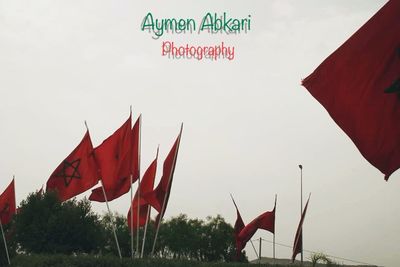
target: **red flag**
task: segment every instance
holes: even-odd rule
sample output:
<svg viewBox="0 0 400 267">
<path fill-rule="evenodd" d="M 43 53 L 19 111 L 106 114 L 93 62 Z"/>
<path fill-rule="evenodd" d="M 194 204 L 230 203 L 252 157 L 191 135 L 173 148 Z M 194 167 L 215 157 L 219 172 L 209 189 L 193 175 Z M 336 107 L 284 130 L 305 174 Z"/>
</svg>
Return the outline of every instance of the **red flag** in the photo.
<svg viewBox="0 0 400 267">
<path fill-rule="evenodd" d="M 88 131 L 87 131 L 81 142 L 54 171 L 49 178 L 46 185 L 46 191 L 53 190 L 57 191 L 60 200 L 65 201 L 79 194 L 84 192 L 94 186 L 98 181 L 99 176 L 98 173 L 98 168 L 94 159 L 92 142 Z"/>
<path fill-rule="evenodd" d="M 138 225 L 138 216 L 137 212 L 139 206 L 139 226 L 145 226 L 146 220 L 149 215 L 147 213 L 149 205 L 142 196 L 152 191 L 154 186 L 154 181 L 155 179 L 157 166 L 158 150 L 157 151 L 157 156 L 148 168 L 144 174 L 139 187 L 140 193 L 140 198 L 138 202 L 138 191 L 137 191 L 131 204 L 133 212 L 133 225 L 131 225 L 131 208 L 129 209 L 127 217 L 128 224 L 129 228 L 136 228 Z"/>
<path fill-rule="evenodd" d="M 14 178 L 4 191 L 0 196 L 0 220 L 3 225 L 7 224 L 11 221 L 12 217 L 16 212 L 16 208 L 15 191 Z"/>
<path fill-rule="evenodd" d="M 131 157 L 132 161 L 131 160 L 131 165 L 132 183 L 139 179 L 140 173 L 140 142 L 141 122 L 141 114 L 135 123 L 132 129 L 131 138 L 132 136 L 132 153 Z"/>
<path fill-rule="evenodd" d="M 131 159 L 132 153 L 131 154 L 132 142 L 131 116 L 129 116 L 128 120 L 99 146 L 95 150 L 95 157 L 100 169 L 101 177 L 108 201 L 113 200 L 126 193 L 130 190 Z M 89 198 L 91 201 L 105 202 L 104 195 L 101 186 L 92 190 L 92 193 Z"/>
<path fill-rule="evenodd" d="M 231 194 L 231 196 L 232 200 L 235 206 L 237 215 L 237 218 L 235 222 L 234 229 L 235 242 L 236 248 L 236 258 L 239 259 L 241 250 L 244 248 L 243 244 L 239 239 L 239 235 L 242 230 L 245 226 L 240 213 L 236 204 L 232 196 Z"/>
<path fill-rule="evenodd" d="M 161 179 L 156 189 L 149 193 L 144 195 L 143 197 L 146 201 L 148 203 L 155 209 L 159 212 L 159 213 L 156 219 L 156 226 L 162 218 L 165 212 L 167 205 L 172 184 L 173 176 L 177 159 L 180 141 L 182 133 L 183 125 L 182 123 L 180 132 L 172 148 L 166 158 L 163 164 L 163 174 Z"/>
<path fill-rule="evenodd" d="M 249 241 L 256 232 L 258 229 L 262 229 L 272 232 L 270 233 L 274 233 L 275 227 L 275 219 L 276 199 L 275 202 L 274 210 L 265 212 L 264 213 L 260 215 L 248 224 L 242 229 L 238 237 L 238 239 L 241 244 L 241 249 L 243 249 L 248 241 Z"/>
<path fill-rule="evenodd" d="M 306 213 L 310 197 L 309 195 L 309 197 L 306 204 L 301 216 L 301 219 L 298 226 L 296 233 L 293 247 L 292 262 L 294 262 L 296 255 L 302 251 L 303 250 L 302 245 L 303 245 L 302 240 L 302 227 Z"/>
<path fill-rule="evenodd" d="M 400 60 L 400 0 L 391 0 L 384 6 L 365 24 L 319 66 L 313 73 L 303 80 L 302 84 L 325 108 L 333 119 L 339 126 L 351 139 L 365 158 L 385 175 L 385 180 L 400 167 Z"/>
</svg>

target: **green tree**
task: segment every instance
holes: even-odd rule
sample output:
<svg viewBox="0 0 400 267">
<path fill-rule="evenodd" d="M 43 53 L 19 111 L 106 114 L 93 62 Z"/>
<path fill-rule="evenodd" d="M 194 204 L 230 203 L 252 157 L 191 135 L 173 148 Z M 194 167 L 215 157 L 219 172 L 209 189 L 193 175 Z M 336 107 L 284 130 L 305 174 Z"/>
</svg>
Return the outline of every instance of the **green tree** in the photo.
<svg viewBox="0 0 400 267">
<path fill-rule="evenodd" d="M 15 217 L 15 239 L 18 244 L 21 251 L 28 253 L 62 253 L 67 254 L 84 252 L 87 253 L 94 253 L 98 252 L 103 242 L 103 231 L 98 216 L 91 211 L 91 203 L 86 198 L 80 201 L 72 200 L 61 203 L 55 192 L 47 192 L 43 194 L 39 193 L 31 193 L 27 198 L 21 202 L 18 214 Z"/>
<path fill-rule="evenodd" d="M 131 257 L 131 248 L 130 229 L 128 228 L 126 218 L 115 212 L 112 216 L 108 213 L 103 216 L 101 221 L 104 233 L 103 235 L 105 239 L 102 249 L 102 253 L 109 254 L 118 255 L 118 251 L 114 236 L 113 227 L 115 227 L 115 229 L 120 248 L 122 257 Z M 136 240 L 133 241 L 136 242 Z"/>
<path fill-rule="evenodd" d="M 206 222 L 198 219 L 188 219 L 187 215 L 182 214 L 162 223 L 160 230 L 159 237 L 157 241 L 156 252 L 158 256 L 167 258 L 182 259 L 205 261 L 231 261 L 235 259 L 235 248 L 233 231 L 233 227 L 228 223 L 219 215 L 215 217 L 208 217 Z M 247 261 L 244 253 L 240 261 Z"/>
<path fill-rule="evenodd" d="M 201 242 L 201 238 L 199 229 L 195 229 L 195 227 L 192 220 L 188 221 L 187 215 L 182 214 L 178 216 L 173 218 L 172 218 L 164 224 L 164 231 L 161 232 L 160 238 L 165 244 L 168 250 L 170 257 L 180 259 L 198 259 L 198 251 L 200 247 L 199 245 Z M 200 223 L 200 227 L 203 225 Z"/>
<path fill-rule="evenodd" d="M 205 259 L 208 261 L 232 261 L 235 250 L 234 235 L 233 227 L 228 223 L 225 220 L 220 214 L 215 217 L 207 217 L 207 222 L 205 225 L 205 237 L 207 238 L 208 244 L 207 248 L 205 252 Z"/>
</svg>

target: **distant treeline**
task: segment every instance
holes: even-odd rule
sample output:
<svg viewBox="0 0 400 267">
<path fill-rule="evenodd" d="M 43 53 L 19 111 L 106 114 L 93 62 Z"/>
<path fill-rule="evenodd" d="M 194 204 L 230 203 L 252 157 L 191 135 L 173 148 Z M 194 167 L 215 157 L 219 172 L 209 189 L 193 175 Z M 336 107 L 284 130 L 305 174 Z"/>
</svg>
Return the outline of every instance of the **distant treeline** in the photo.
<svg viewBox="0 0 400 267">
<path fill-rule="evenodd" d="M 9 224 L 4 226 L 11 260 L 15 258 L 19 260 L 25 257 L 17 255 L 52 254 L 61 254 L 72 255 L 89 254 L 98 257 L 118 255 L 110 221 L 114 220 L 117 235 L 123 257 L 131 257 L 131 240 L 130 233 L 125 216 L 114 214 L 112 219 L 109 215 L 100 216 L 92 211 L 90 202 L 86 199 L 78 201 L 74 199 L 61 203 L 55 194 L 50 192 L 44 193 L 37 192 L 31 194 L 21 202 L 17 213 Z M 197 219 L 191 219 L 182 214 L 162 222 L 155 250 L 155 258 L 173 259 L 209 262 L 211 261 L 228 262 L 234 260 L 235 250 L 233 227 L 219 215 L 215 217 L 209 217 L 205 220 Z M 148 226 L 144 253 L 147 257 L 152 248 L 155 232 L 154 223 L 152 220 Z M 0 267 L 7 263 L 3 242 L 0 251 Z M 139 243 L 142 245 L 143 229 L 140 229 Z M 240 261 L 247 261 L 246 255 L 242 253 Z M 134 246 L 136 250 L 136 229 L 134 230 Z"/>
</svg>

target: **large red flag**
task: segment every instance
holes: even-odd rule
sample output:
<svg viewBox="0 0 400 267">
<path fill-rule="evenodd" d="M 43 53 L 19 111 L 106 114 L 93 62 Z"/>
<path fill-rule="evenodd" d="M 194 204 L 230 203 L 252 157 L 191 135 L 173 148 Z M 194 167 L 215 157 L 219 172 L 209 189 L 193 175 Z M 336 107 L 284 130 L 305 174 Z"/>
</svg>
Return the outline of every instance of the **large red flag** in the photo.
<svg viewBox="0 0 400 267">
<path fill-rule="evenodd" d="M 46 191 L 55 190 L 58 194 L 60 200 L 65 201 L 79 194 L 84 192 L 94 186 L 98 181 L 99 176 L 98 169 L 93 153 L 93 148 L 89 132 L 87 131 L 81 142 L 61 163 L 54 171 L 49 178 L 46 185 Z"/>
<path fill-rule="evenodd" d="M 245 225 L 242 218 L 237 206 L 232 196 L 231 194 L 231 196 L 232 200 L 236 209 L 237 217 L 236 222 L 235 220 L 234 231 L 235 240 L 236 250 L 236 258 L 239 259 L 241 250 L 244 248 L 243 244 L 239 239 L 239 235 L 242 230 L 245 226 Z"/>
<path fill-rule="evenodd" d="M 391 0 L 386 4 L 366 23 L 341 46 L 332 54 L 310 75 L 302 81 L 303 86 L 323 105 L 333 119 L 339 126 L 351 139 L 365 158 L 385 175 L 385 180 L 400 167 L 400 45 L 400 0 Z"/>
<path fill-rule="evenodd" d="M 129 116 L 128 120 L 99 146 L 95 150 L 95 157 L 100 169 L 101 177 L 108 201 L 113 200 L 126 193 L 130 190 L 131 159 L 132 155 L 132 139 L 131 120 L 131 116 Z M 89 198 L 91 201 L 105 202 L 104 195 L 101 186 L 92 190 L 92 193 Z"/>
<path fill-rule="evenodd" d="M 293 248 L 292 258 L 292 262 L 294 262 L 295 258 L 299 252 L 300 254 L 303 249 L 302 244 L 303 246 L 302 237 L 302 228 L 304 220 L 307 210 L 308 204 L 310 199 L 310 195 L 309 197 L 306 204 L 301 216 L 301 219 L 298 226 L 295 237 Z"/>
<path fill-rule="evenodd" d="M 243 228 L 240 233 L 238 237 L 239 242 L 241 246 L 239 248 L 243 249 L 246 244 L 252 237 L 256 232 L 259 229 L 263 229 L 273 233 L 275 232 L 275 219 L 276 199 L 275 202 L 274 208 L 272 211 L 268 211 L 263 213 L 257 217 Z"/>
<path fill-rule="evenodd" d="M 154 186 L 154 182 L 156 174 L 157 164 L 158 150 L 157 155 L 153 162 L 150 165 L 144 174 L 139 187 L 139 192 L 137 191 L 131 204 L 133 212 L 133 225 L 131 225 L 131 208 L 129 209 L 127 217 L 128 225 L 130 229 L 138 227 L 138 209 L 139 211 L 139 226 L 145 226 L 146 220 L 149 215 L 147 213 L 149 205 L 142 196 L 152 191 Z M 140 191 L 140 198 L 139 198 L 139 193 Z"/>
<path fill-rule="evenodd" d="M 167 205 L 169 197 L 172 184 L 173 176 L 177 159 L 180 142 L 181 136 L 182 134 L 183 124 L 182 124 L 180 132 L 172 148 L 166 158 L 163 164 L 163 174 L 161 179 L 156 189 L 149 193 L 144 195 L 143 197 L 146 201 L 150 205 L 159 212 L 159 213 L 156 219 L 156 225 L 161 220 L 165 212 Z"/>
<path fill-rule="evenodd" d="M 4 191 L 0 196 L 0 220 L 3 225 L 7 224 L 11 221 L 12 217 L 16 212 L 16 208 L 15 191 L 14 178 Z"/>
</svg>

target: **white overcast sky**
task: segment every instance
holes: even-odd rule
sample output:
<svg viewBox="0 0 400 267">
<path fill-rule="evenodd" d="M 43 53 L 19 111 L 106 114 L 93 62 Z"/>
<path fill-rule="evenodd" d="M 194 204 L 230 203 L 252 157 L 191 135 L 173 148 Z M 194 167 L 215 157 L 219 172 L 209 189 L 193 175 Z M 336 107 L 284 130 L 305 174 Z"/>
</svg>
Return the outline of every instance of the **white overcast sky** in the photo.
<svg viewBox="0 0 400 267">
<path fill-rule="evenodd" d="M 232 225 L 237 217 L 228 193 L 234 195 L 246 223 L 264 211 L 272 209 L 274 194 L 278 194 L 276 242 L 292 245 L 300 213 L 300 175 L 298 164 L 304 165 L 304 197 L 313 192 L 304 226 L 304 248 L 342 257 L 385 266 L 398 266 L 400 246 L 400 174 L 396 171 L 386 183 L 382 174 L 365 160 L 351 141 L 333 121 L 321 105 L 299 84 L 310 73 L 384 4 L 384 0 L 291 1 L 287 0 L 221 1 L 97 1 L 0 1 L 0 191 L 4 189 L 15 173 L 17 203 L 45 183 L 52 171 L 76 146 L 85 132 L 84 120 L 88 121 L 94 145 L 98 145 L 127 119 L 132 104 L 134 116 L 143 113 L 142 144 L 142 171 L 148 167 L 160 143 L 160 160 L 164 159 L 179 131 L 180 123 L 184 121 L 184 129 L 170 201 L 166 214 L 166 218 L 183 213 L 203 219 L 207 216 L 220 214 Z M 246 34 L 167 34 L 158 40 L 152 39 L 150 34 L 139 29 L 146 12 L 152 12 L 155 18 L 194 18 L 198 23 L 207 12 L 225 12 L 230 16 L 239 18 L 252 17 L 252 29 Z M 172 60 L 161 56 L 161 41 L 173 41 L 177 44 L 214 45 L 222 42 L 235 47 L 235 61 Z M 109 204 L 114 211 L 125 214 L 129 206 L 129 194 Z M 292 250 L 277 245 L 277 257 L 289 258 Z M 259 230 L 254 236 L 272 240 L 272 234 Z M 272 256 L 272 245 L 264 243 L 263 255 Z M 93 203 L 95 210 L 101 213 L 106 209 L 104 204 Z M 246 247 L 250 259 L 255 257 L 250 245 Z"/>
</svg>

